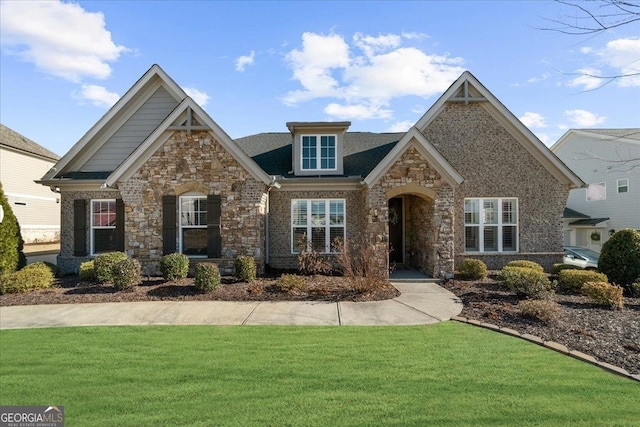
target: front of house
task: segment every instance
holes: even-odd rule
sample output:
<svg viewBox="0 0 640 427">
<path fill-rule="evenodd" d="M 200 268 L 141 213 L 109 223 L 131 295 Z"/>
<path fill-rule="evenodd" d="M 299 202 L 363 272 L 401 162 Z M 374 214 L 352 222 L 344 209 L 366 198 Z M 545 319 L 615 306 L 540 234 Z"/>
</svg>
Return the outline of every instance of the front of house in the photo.
<svg viewBox="0 0 640 427">
<path fill-rule="evenodd" d="M 395 267 L 418 268 L 435 277 L 446 277 L 465 258 L 480 258 L 491 268 L 499 268 L 511 259 L 531 259 L 548 267 L 562 259 L 562 214 L 569 190 L 584 184 L 527 129 L 472 75 L 465 71 L 412 128 L 404 133 L 349 132 L 350 122 L 288 122 L 287 132 L 259 134 L 233 140 L 158 66 L 154 65 L 39 182 L 60 191 L 62 202 L 61 251 L 57 262 L 63 272 L 76 272 L 80 263 L 102 252 L 120 250 L 141 261 L 146 274 L 156 274 L 162 255 L 181 251 L 196 260 L 216 262 L 224 272 L 231 272 L 235 255 L 253 255 L 261 268 L 296 269 L 297 257 L 304 244 L 321 253 L 335 252 L 335 241 L 363 239 L 379 249 L 380 262 Z"/>
</svg>

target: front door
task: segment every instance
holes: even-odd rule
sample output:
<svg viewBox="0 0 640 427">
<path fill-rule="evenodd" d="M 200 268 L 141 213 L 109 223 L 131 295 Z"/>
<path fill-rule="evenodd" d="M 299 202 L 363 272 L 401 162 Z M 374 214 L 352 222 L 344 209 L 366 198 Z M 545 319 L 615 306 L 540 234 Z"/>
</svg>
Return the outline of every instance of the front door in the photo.
<svg viewBox="0 0 640 427">
<path fill-rule="evenodd" d="M 390 198 L 388 203 L 389 209 L 389 264 L 404 264 L 404 251 L 403 208 L 403 199 L 399 197 Z"/>
</svg>

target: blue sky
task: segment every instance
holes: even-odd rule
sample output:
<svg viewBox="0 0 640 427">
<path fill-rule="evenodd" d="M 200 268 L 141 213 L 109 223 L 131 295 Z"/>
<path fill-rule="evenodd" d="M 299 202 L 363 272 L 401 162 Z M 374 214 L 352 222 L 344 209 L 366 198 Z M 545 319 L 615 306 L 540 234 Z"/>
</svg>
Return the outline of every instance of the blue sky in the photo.
<svg viewBox="0 0 640 427">
<path fill-rule="evenodd" d="M 352 121 L 351 131 L 404 131 L 414 124 L 465 69 L 470 71 L 545 143 L 550 146 L 569 128 L 607 128 L 640 127 L 640 76 L 617 80 L 599 88 L 603 81 L 584 76 L 640 72 L 640 23 L 623 26 L 592 36 L 573 36 L 539 29 L 555 25 L 548 20 L 576 13 L 566 6 L 550 1 L 335 2 L 327 1 L 220 2 L 192 1 L 112 1 L 48 2 L 0 0 L 0 122 L 62 156 L 154 62 L 160 65 L 233 138 L 269 131 L 286 131 L 286 121 Z"/>
</svg>

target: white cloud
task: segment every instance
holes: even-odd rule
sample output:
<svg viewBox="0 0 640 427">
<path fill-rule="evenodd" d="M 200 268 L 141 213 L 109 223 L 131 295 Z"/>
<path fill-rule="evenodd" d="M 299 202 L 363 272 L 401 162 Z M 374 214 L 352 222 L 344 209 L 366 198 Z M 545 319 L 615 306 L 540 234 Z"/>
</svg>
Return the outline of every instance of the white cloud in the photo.
<svg viewBox="0 0 640 427">
<path fill-rule="evenodd" d="M 577 70 L 575 74 L 580 75 L 569 82 L 568 86 L 582 86 L 584 90 L 592 90 L 611 82 L 613 77 L 620 76 L 626 76 L 613 79 L 618 86 L 623 87 L 635 87 L 640 86 L 640 75 L 633 74 L 640 74 L 640 37 L 634 38 L 625 38 L 609 41 L 603 49 L 595 49 L 587 47 L 580 49 L 582 53 L 594 56 L 594 65 Z"/>
<path fill-rule="evenodd" d="M 235 67 L 236 71 L 243 72 L 245 71 L 246 67 L 253 64 L 254 62 L 255 56 L 255 52 L 252 50 L 249 55 L 243 56 L 241 56 L 236 59 L 236 63 Z"/>
<path fill-rule="evenodd" d="M 286 104 L 292 105 L 318 98 L 334 98 L 344 102 L 330 103 L 324 111 L 339 118 L 390 118 L 394 112 L 388 107 L 393 98 L 408 96 L 427 97 L 442 93 L 464 70 L 460 67 L 463 62 L 462 58 L 428 54 L 414 47 L 401 45 L 405 41 L 417 38 L 416 34 L 389 34 L 374 36 L 355 33 L 351 45 L 342 36 L 335 34 L 325 35 L 307 32 L 302 35 L 302 47 L 289 52 L 286 59 L 293 71 L 293 78 L 301 84 L 302 89 L 289 92 L 283 99 Z"/>
<path fill-rule="evenodd" d="M 394 123 L 389 127 L 387 131 L 390 132 L 405 132 L 409 130 L 409 129 L 416 123 L 408 120 L 404 120 L 406 121 L 402 121 Z"/>
<path fill-rule="evenodd" d="M 33 63 L 42 71 L 77 83 L 86 77 L 104 79 L 110 76 L 112 70 L 109 63 L 118 59 L 120 55 L 128 50 L 125 46 L 115 44 L 105 25 L 104 14 L 88 12 L 76 3 L 63 3 L 59 1 L 2 1 L 0 5 L 1 44 L 12 49 L 11 53 L 19 55 L 23 60 Z"/>
<path fill-rule="evenodd" d="M 529 128 L 543 128 L 547 126 L 545 119 L 541 114 L 532 112 L 525 112 L 525 114 L 521 117 L 519 119 L 523 124 Z"/>
<path fill-rule="evenodd" d="M 573 110 L 568 110 L 564 112 L 564 114 L 574 126 L 585 128 L 597 126 L 605 122 L 607 116 L 599 116 L 591 112 L 584 110 L 578 109 Z"/>
<path fill-rule="evenodd" d="M 206 105 L 210 98 L 208 94 L 195 88 L 191 87 L 184 87 L 183 89 L 187 95 L 193 99 L 196 103 L 202 107 Z"/>
<path fill-rule="evenodd" d="M 120 95 L 116 93 L 108 91 L 105 87 L 94 85 L 82 85 L 82 86 L 79 92 L 74 92 L 73 97 L 81 102 L 87 101 L 95 106 L 109 108 L 115 104 L 120 99 Z"/>
<path fill-rule="evenodd" d="M 552 138 L 546 133 L 535 133 L 536 136 L 547 146 L 551 146 L 553 142 L 556 142 L 550 139 Z"/>
</svg>

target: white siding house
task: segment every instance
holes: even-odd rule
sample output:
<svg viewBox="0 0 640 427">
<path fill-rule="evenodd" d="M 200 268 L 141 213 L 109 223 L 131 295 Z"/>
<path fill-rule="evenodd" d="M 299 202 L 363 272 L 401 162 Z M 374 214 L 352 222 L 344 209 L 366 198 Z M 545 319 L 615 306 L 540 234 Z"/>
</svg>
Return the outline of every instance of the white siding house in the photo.
<svg viewBox="0 0 640 427">
<path fill-rule="evenodd" d="M 567 211 L 572 215 L 565 215 L 565 244 L 592 248 L 599 251 L 612 232 L 624 228 L 640 229 L 640 129 L 631 128 L 627 129 L 570 129 L 550 149 L 587 184 L 586 188 L 571 189 L 567 203 Z"/>
<path fill-rule="evenodd" d="M 22 237 L 26 244 L 58 242 L 60 238 L 60 195 L 34 182 L 40 178 L 53 167 L 60 157 L 29 139 L 7 127 L 0 124 L 0 180 L 10 205 L 20 224 Z"/>
</svg>

